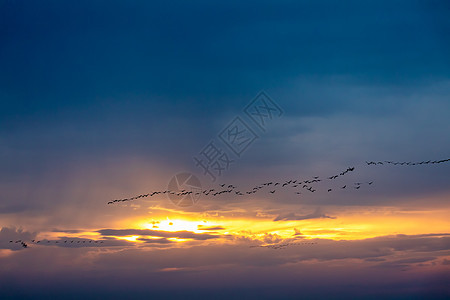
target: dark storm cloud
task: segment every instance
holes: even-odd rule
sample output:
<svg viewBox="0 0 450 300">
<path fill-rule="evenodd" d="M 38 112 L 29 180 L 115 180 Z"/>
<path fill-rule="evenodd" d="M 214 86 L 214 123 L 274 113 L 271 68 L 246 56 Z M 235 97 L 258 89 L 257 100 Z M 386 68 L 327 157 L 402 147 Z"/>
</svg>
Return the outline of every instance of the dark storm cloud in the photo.
<svg viewBox="0 0 450 300">
<path fill-rule="evenodd" d="M 166 3 L 162 1 L 125 3 L 100 1 L 82 1 L 72 5 L 50 1 L 19 3 L 1 13 L 1 36 L 4 45 L 1 49 L 1 89 L 6 98 L 1 111 L 2 117 L 8 120 L 34 118 L 37 113 L 46 114 L 53 112 L 90 110 L 94 115 L 105 105 L 116 114 L 120 113 L 128 120 L 134 115 L 150 114 L 157 119 L 168 111 L 175 116 L 218 116 L 225 110 L 238 110 L 262 88 L 275 88 L 287 80 L 306 75 L 313 76 L 350 75 L 366 81 L 385 82 L 418 80 L 431 77 L 448 77 L 448 57 L 449 43 L 443 34 L 449 25 L 442 12 L 440 6 L 406 2 L 365 4 L 353 1 L 339 5 L 331 1 L 303 2 L 281 1 L 277 2 L 263 1 L 256 4 L 249 2 L 210 3 L 203 1 Z M 288 104 L 290 109 L 303 114 L 349 109 L 345 100 L 337 101 L 311 99 L 299 108 L 294 100 Z M 126 99 L 126 105 L 120 105 L 119 95 Z M 200 114 L 206 109 L 208 114 Z"/>
<path fill-rule="evenodd" d="M 235 76 L 242 81 L 237 71 L 255 70 L 260 72 L 278 70 L 277 81 L 287 75 L 316 73 L 356 73 L 372 78 L 392 77 L 395 69 L 397 78 L 422 76 L 429 72 L 447 74 L 448 58 L 445 54 L 449 44 L 443 33 L 448 24 L 439 5 L 424 5 L 402 1 L 393 3 L 387 8 L 384 2 L 365 4 L 353 0 L 340 6 L 331 1 L 304 2 L 281 1 L 277 2 L 261 1 L 257 3 L 233 1 L 221 4 L 203 1 L 166 3 L 162 1 L 126 3 L 99 1 L 83 1 L 69 7 L 65 3 L 45 2 L 24 4 L 11 11 L 5 10 L 2 17 L 2 36 L 8 45 L 2 49 L 13 60 L 3 64 L 9 67 L 19 64 L 30 69 L 29 73 L 15 71 L 7 82 L 15 89 L 20 82 L 39 91 L 62 91 L 65 87 L 77 94 L 99 92 L 117 93 L 129 91 L 155 91 L 178 95 L 182 93 L 195 95 L 214 92 L 220 79 L 230 84 Z M 20 45 L 20 50 L 12 56 L 11 45 Z M 234 82 L 235 92 L 246 88 Z M 270 80 L 264 76 L 257 76 L 264 84 Z M 29 44 L 36 48 L 32 53 L 26 51 Z M 45 67 L 46 73 L 44 79 L 38 76 Z M 102 81 L 91 82 L 95 76 L 102 77 Z M 19 44 L 26 35 L 32 38 Z M 39 58 L 34 60 L 19 61 L 23 58 Z M 57 80 L 52 87 L 48 80 Z M 78 84 L 83 84 L 83 89 L 77 90 Z M 63 71 L 64 77 L 58 77 Z M 249 80 L 248 84 L 256 85 Z"/>
<path fill-rule="evenodd" d="M 372 2 L 368 4 L 352 1 L 338 5 L 332 1 L 306 2 L 278 1 L 216 3 L 197 1 L 188 4 L 178 0 L 170 4 L 162 1 L 125 3 L 97 1 L 82 1 L 72 5 L 50 1 L 34 2 L 15 1 L 0 12 L 0 109 L 0 178 L 7 186 L 1 190 L 7 200 L 0 207 L 0 212 L 13 213 L 39 209 L 39 204 L 57 201 L 40 193 L 44 181 L 67 183 L 75 166 L 108 163 L 122 157 L 140 157 L 165 163 L 170 168 L 202 172 L 193 165 L 192 158 L 236 115 L 252 100 L 259 90 L 265 89 L 286 113 L 233 167 L 233 181 L 241 181 L 240 173 L 247 169 L 254 174 L 264 161 L 265 171 L 278 177 L 284 176 L 279 169 L 283 165 L 301 165 L 305 172 L 319 161 L 340 164 L 353 158 L 351 162 L 382 156 L 387 159 L 414 148 L 413 156 L 425 158 L 443 155 L 447 142 L 438 136 L 450 126 L 437 115 L 429 122 L 408 123 L 423 117 L 401 111 L 417 103 L 417 111 L 424 111 L 421 106 L 431 98 L 447 97 L 447 89 L 431 85 L 449 78 L 449 43 L 444 33 L 449 26 L 443 1 L 432 5 L 415 2 Z M 440 176 L 428 182 L 429 190 L 442 189 L 447 171 L 440 169 Z M 427 146 L 411 147 L 411 143 L 432 144 L 438 141 L 443 146 L 431 153 Z M 384 118 L 400 114 L 402 118 L 391 120 Z M 375 121 L 382 122 L 385 126 L 372 126 Z M 449 106 L 440 106 L 439 111 L 444 112 Z M 420 185 L 412 185 L 412 194 Z M 304 118 L 324 117 L 315 121 Z M 417 132 L 414 138 L 407 132 Z M 387 193 L 399 188 L 391 187 Z"/>
</svg>

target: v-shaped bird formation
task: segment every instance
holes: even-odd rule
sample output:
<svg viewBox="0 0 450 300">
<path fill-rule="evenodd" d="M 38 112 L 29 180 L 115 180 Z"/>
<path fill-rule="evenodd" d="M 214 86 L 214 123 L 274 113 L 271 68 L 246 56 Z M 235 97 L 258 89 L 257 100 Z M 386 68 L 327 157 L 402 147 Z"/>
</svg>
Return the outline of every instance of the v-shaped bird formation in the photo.
<svg viewBox="0 0 450 300">
<path fill-rule="evenodd" d="M 435 164 L 439 164 L 443 163 L 448 162 L 450 161 L 450 159 L 446 159 L 444 160 L 438 160 L 430 161 L 432 160 L 417 162 L 404 162 L 384 161 L 366 161 L 366 164 L 369 165 L 382 165 L 386 164 L 397 165 L 415 166 L 418 165 Z"/>
<path fill-rule="evenodd" d="M 10 240 L 9 243 L 13 243 L 17 244 L 20 243 L 23 248 L 27 248 L 31 244 L 37 244 L 35 245 L 43 244 L 47 245 L 52 244 L 75 244 L 88 245 L 103 244 L 104 242 L 105 241 L 93 240 L 85 240 L 87 239 L 81 240 L 72 240 L 68 239 L 64 240 L 58 240 L 54 241 L 48 240 L 36 240 L 34 239 L 30 241 L 18 240 Z"/>
<path fill-rule="evenodd" d="M 291 179 L 284 181 L 273 181 L 262 183 L 246 191 L 238 190 L 236 186 L 232 184 L 220 184 L 218 188 L 214 188 L 202 190 L 197 188 L 189 190 L 184 189 L 179 191 L 169 190 L 157 191 L 128 198 L 112 200 L 107 202 L 108 204 L 112 204 L 120 202 L 125 202 L 165 194 L 170 195 L 181 196 L 194 195 L 198 196 L 202 195 L 216 197 L 225 194 L 229 194 L 239 196 L 251 195 L 265 190 L 268 194 L 274 194 L 279 190 L 289 187 L 297 190 L 294 191 L 296 195 L 301 195 L 303 190 L 307 193 L 312 193 L 316 192 L 318 187 L 316 185 L 319 183 L 323 183 L 327 180 L 333 180 L 346 175 L 347 173 L 355 171 L 356 167 L 348 167 L 347 169 L 337 174 L 322 179 L 318 176 L 313 176 L 312 178 L 304 180 L 300 179 Z M 383 161 L 367 161 L 365 162 L 367 166 L 391 165 L 412 166 L 434 164 L 442 164 L 450 161 L 450 159 L 446 159 L 442 160 L 431 160 L 419 162 L 405 162 Z M 367 182 L 355 182 L 353 186 L 344 185 L 339 189 L 351 189 L 358 190 L 364 185 L 372 185 L 373 181 Z M 325 190 L 329 193 L 333 191 L 332 187 Z"/>
</svg>

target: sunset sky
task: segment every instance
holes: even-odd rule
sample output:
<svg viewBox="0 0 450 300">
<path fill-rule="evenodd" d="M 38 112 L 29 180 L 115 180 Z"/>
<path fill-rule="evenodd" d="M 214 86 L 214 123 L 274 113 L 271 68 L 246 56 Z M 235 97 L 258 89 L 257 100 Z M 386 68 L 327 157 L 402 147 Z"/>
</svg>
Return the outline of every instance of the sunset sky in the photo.
<svg viewBox="0 0 450 300">
<path fill-rule="evenodd" d="M 448 299 L 450 295 L 450 5 L 449 1 L 55 1 L 0 0 L 0 299 L 286 299 Z"/>
</svg>

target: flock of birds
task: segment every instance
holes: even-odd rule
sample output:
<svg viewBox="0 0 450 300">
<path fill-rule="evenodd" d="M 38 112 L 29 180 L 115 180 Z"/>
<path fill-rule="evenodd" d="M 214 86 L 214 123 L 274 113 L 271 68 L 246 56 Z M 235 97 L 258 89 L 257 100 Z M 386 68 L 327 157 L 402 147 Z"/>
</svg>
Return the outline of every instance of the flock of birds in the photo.
<svg viewBox="0 0 450 300">
<path fill-rule="evenodd" d="M 439 160 L 431 161 L 431 160 L 419 162 L 403 162 L 383 161 L 377 161 L 379 162 L 371 161 L 366 161 L 366 164 L 369 165 L 382 165 L 386 164 L 397 165 L 406 165 L 411 166 L 429 164 L 438 164 L 448 162 L 450 161 L 450 159 L 446 159 L 444 160 Z"/>
<path fill-rule="evenodd" d="M 146 194 L 142 194 L 134 197 L 109 201 L 108 204 L 130 201 L 163 194 L 181 196 L 193 195 L 218 196 L 224 194 L 232 194 L 241 196 L 254 194 L 265 189 L 271 194 L 275 194 L 277 190 L 289 187 L 297 189 L 296 194 L 301 195 L 300 188 L 311 193 L 316 192 L 315 184 L 326 180 L 315 176 L 310 179 L 304 180 L 294 179 L 278 182 L 274 181 L 266 182 L 256 186 L 251 189 L 244 192 L 237 189 L 237 187 L 231 184 L 219 184 L 220 188 L 203 190 L 196 188 L 189 190 L 185 190 L 173 191 L 169 190 L 161 191 L 156 191 Z M 28 248 L 30 244 L 48 244 L 52 243 L 71 244 L 101 244 L 105 242 L 94 240 L 62 240 L 58 241 L 42 240 L 32 240 L 28 242 L 21 240 L 10 240 L 9 243 L 13 243 L 20 244 L 24 248 Z M 414 162 L 375 161 L 366 161 L 367 166 L 376 165 L 402 165 L 410 166 L 447 163 L 450 159 L 441 160 Z M 300 243 L 290 243 L 271 245 L 266 245 L 250 246 L 251 248 L 258 247 L 262 247 L 276 249 L 283 249 L 289 246 L 296 245 L 312 245 L 316 242 L 302 242 Z M 372 185 L 373 181 L 367 182 L 355 182 L 353 186 L 343 185 L 338 189 L 347 189 L 352 188 L 358 190 L 365 184 Z M 325 178 L 329 180 L 333 180 L 355 170 L 355 167 L 348 167 L 347 169 L 337 174 Z M 334 191 L 328 187 L 327 192 Z"/>
<path fill-rule="evenodd" d="M 40 243 L 45 244 L 49 244 L 53 242 L 49 240 L 34 240 L 34 239 L 28 242 L 22 240 L 18 240 L 14 241 L 15 240 L 10 240 L 9 243 L 16 243 L 16 244 L 20 243 L 23 248 L 27 248 L 29 243 L 30 245 L 31 243 L 35 244 L 39 244 Z M 52 243 L 59 244 L 57 243 L 66 244 L 71 244 L 75 243 L 75 244 L 98 243 L 104 243 L 103 241 L 91 240 L 65 240 L 63 241 L 55 241 Z"/>
<path fill-rule="evenodd" d="M 23 248 L 27 248 L 28 246 L 29 245 L 25 242 L 21 240 L 16 240 L 18 241 L 15 241 L 15 243 L 20 243 Z M 10 241 L 8 242 L 13 243 L 14 241 L 10 240 L 12 241 Z"/>
<path fill-rule="evenodd" d="M 202 195 L 215 197 L 224 194 L 233 194 L 239 196 L 249 195 L 254 194 L 266 188 L 269 194 L 275 194 L 279 188 L 291 187 L 301 189 L 313 193 L 317 191 L 313 184 L 325 181 L 317 176 L 315 176 L 311 179 L 306 180 L 292 179 L 282 182 L 276 182 L 272 181 L 260 184 L 244 192 L 237 190 L 236 186 L 229 184 L 220 184 L 220 188 L 215 189 L 215 188 L 203 190 L 197 188 L 188 190 L 185 189 L 177 191 L 168 190 L 162 191 L 154 191 L 147 194 L 143 194 L 133 197 L 108 201 L 107 204 L 130 201 L 165 194 L 169 195 L 182 196 L 193 195 L 197 196 Z M 443 160 L 431 160 L 419 162 L 405 162 L 383 161 L 366 161 L 366 165 L 404 165 L 411 166 L 431 164 L 439 164 L 449 162 L 450 159 L 445 159 Z M 365 184 L 372 185 L 373 181 L 367 182 L 356 182 L 353 186 L 345 185 L 341 186 L 340 189 L 347 189 L 352 188 L 356 190 L 360 189 Z M 355 167 L 348 167 L 347 169 L 338 174 L 325 178 L 329 180 L 333 180 L 355 170 Z M 299 195 L 303 194 L 299 189 L 295 193 Z M 333 188 L 328 188 L 327 192 L 333 191 Z"/>
<path fill-rule="evenodd" d="M 299 243 L 286 243 L 282 244 L 260 245 L 253 245 L 248 247 L 251 248 L 261 248 L 280 249 L 284 249 L 289 246 L 302 245 L 311 245 L 318 244 L 315 242 L 301 242 Z M 9 243 L 16 243 L 16 244 L 20 243 L 23 248 L 28 248 L 28 244 L 32 244 L 30 243 L 37 244 L 41 243 L 44 244 L 49 244 L 53 242 L 49 240 L 40 241 L 42 240 L 34 240 L 34 239 L 27 243 L 28 242 L 21 240 L 10 240 Z M 55 241 L 52 243 L 56 244 L 60 243 L 65 244 L 72 244 L 74 243 L 79 244 L 83 244 L 90 243 L 88 244 L 97 243 L 104 243 L 103 241 L 91 240 L 66 240 L 62 241 Z"/>
<path fill-rule="evenodd" d="M 108 205 L 113 203 L 130 201 L 164 194 L 180 196 L 193 195 L 197 196 L 202 195 L 215 197 L 224 194 L 233 194 L 239 196 L 249 195 L 254 194 L 264 189 L 266 189 L 269 194 L 275 194 L 277 190 L 289 187 L 293 188 L 297 188 L 296 194 L 301 196 L 302 192 L 299 189 L 303 189 L 308 192 L 313 193 L 318 190 L 313 185 L 321 182 L 325 180 L 319 178 L 319 176 L 314 176 L 313 178 L 305 180 L 296 179 L 292 179 L 280 182 L 272 181 L 260 184 L 249 190 L 243 192 L 237 189 L 237 187 L 231 184 L 220 184 L 218 189 L 215 188 L 203 190 L 199 189 L 191 190 L 184 190 L 174 191 L 169 190 L 161 191 L 154 191 L 147 194 L 143 194 L 133 197 L 108 201 Z M 348 167 L 347 169 L 336 175 L 327 177 L 328 180 L 332 180 L 344 175 L 355 170 L 355 167 Z M 356 182 L 353 188 L 358 190 L 364 183 Z M 345 185 L 340 188 L 343 189 L 350 188 L 350 186 Z M 373 182 L 373 181 L 367 182 L 370 186 Z M 332 191 L 332 189 L 328 189 L 328 193 Z"/>
<path fill-rule="evenodd" d="M 302 194 L 298 189 L 302 189 L 311 193 L 317 192 L 315 187 L 314 189 L 314 184 L 326 181 L 318 176 L 315 176 L 310 179 L 304 180 L 296 179 L 292 179 L 280 182 L 272 181 L 260 184 L 247 191 L 243 192 L 237 189 L 237 187 L 231 184 L 219 184 L 220 188 L 203 190 L 196 188 L 189 190 L 185 190 L 173 191 L 169 190 L 161 191 L 156 191 L 146 194 L 142 194 L 134 197 L 109 201 L 108 204 L 130 201 L 163 194 L 181 196 L 193 195 L 218 196 L 224 194 L 232 194 L 240 196 L 255 194 L 261 190 L 266 189 L 271 194 L 275 194 L 277 190 L 289 187 L 293 188 L 297 188 L 296 194 Z M 61 240 L 57 241 L 43 240 L 33 240 L 28 242 L 21 240 L 10 240 L 9 243 L 19 244 L 24 248 L 28 248 L 30 244 L 59 244 L 101 244 L 105 242 L 94 240 Z M 449 162 L 450 159 L 441 160 L 414 162 L 375 161 L 366 161 L 367 166 L 374 165 L 401 165 L 412 166 L 432 164 L 439 164 Z M 302 242 L 298 243 L 290 243 L 270 245 L 264 245 L 250 246 L 250 248 L 261 247 L 275 249 L 283 249 L 289 246 L 298 245 L 312 245 L 318 243 L 312 242 Z M 353 186 L 343 185 L 338 189 L 347 189 L 352 188 L 358 190 L 365 184 L 372 185 L 373 181 L 367 182 L 355 182 Z M 355 167 L 348 167 L 347 169 L 333 176 L 325 177 L 329 180 L 333 180 L 355 170 Z M 334 191 L 328 187 L 327 192 Z"/>
</svg>

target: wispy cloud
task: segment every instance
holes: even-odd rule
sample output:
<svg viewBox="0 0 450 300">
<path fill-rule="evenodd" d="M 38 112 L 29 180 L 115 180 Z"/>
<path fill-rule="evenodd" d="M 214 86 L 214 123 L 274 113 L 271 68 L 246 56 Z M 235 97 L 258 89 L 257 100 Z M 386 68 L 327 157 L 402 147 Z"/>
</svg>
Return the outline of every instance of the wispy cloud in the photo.
<svg viewBox="0 0 450 300">
<path fill-rule="evenodd" d="M 336 217 L 329 216 L 323 213 L 322 212 L 320 208 L 317 208 L 313 213 L 302 215 L 297 215 L 296 213 L 292 212 L 287 213 L 278 215 L 274 220 L 275 221 L 280 221 L 299 220 L 304 220 L 311 219 L 324 218 L 335 219 Z"/>
</svg>

